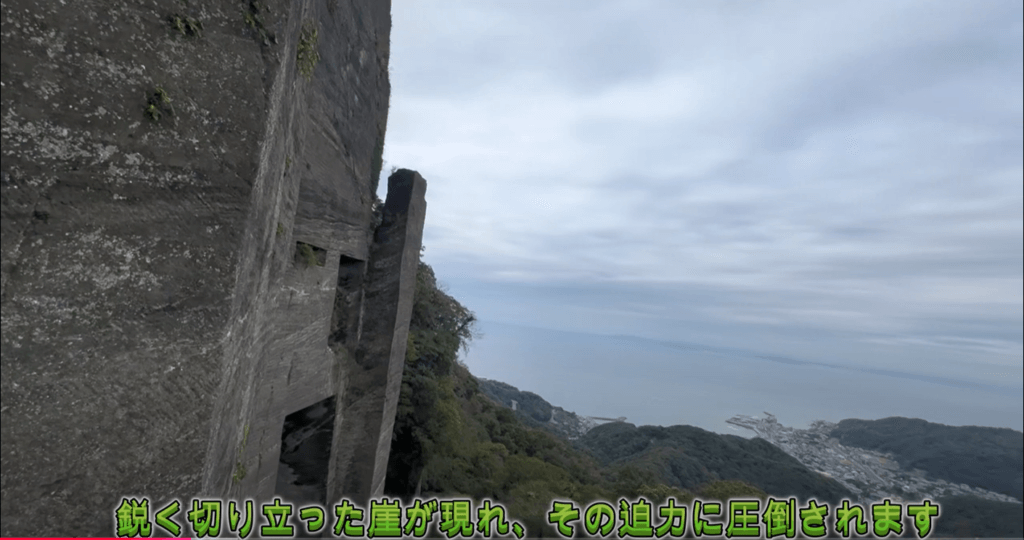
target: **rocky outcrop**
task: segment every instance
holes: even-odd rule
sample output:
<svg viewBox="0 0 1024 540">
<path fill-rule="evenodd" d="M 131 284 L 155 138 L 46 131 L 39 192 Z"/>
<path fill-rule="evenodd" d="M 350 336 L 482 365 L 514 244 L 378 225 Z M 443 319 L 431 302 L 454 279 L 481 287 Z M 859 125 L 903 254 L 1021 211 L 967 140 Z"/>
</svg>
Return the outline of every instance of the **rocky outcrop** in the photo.
<svg viewBox="0 0 1024 540">
<path fill-rule="evenodd" d="M 374 491 L 394 407 L 394 376 L 400 379 L 408 311 L 422 228 L 424 181 L 411 170 L 393 175 L 382 230 L 375 230 L 374 200 L 388 110 L 389 3 L 302 0 L 154 2 L 86 0 L 72 4 L 11 0 L 2 5 L 2 374 L 2 535 L 7 536 L 112 536 L 115 509 L 123 496 L 149 496 L 153 505 L 200 496 L 266 499 L 275 492 L 285 416 L 334 398 L 338 412 L 359 410 L 362 425 L 335 420 L 328 494 L 367 497 Z M 344 430 L 360 432 L 367 445 L 345 455 L 340 441 Z"/>
</svg>

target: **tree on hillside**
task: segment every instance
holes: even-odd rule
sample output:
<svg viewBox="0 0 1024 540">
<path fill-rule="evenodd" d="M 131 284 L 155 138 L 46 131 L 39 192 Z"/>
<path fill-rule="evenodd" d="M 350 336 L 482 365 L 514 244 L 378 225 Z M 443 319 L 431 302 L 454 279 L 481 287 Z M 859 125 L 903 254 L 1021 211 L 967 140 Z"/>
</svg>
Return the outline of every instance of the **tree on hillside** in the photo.
<svg viewBox="0 0 1024 540">
<path fill-rule="evenodd" d="M 465 349 L 474 336 L 476 319 L 475 315 L 439 287 L 432 268 L 421 261 L 418 268 L 403 379 L 393 434 L 391 457 L 389 461 L 386 490 L 394 495 L 407 497 L 416 493 L 422 471 L 430 456 L 441 450 L 438 445 L 450 445 L 458 440 L 456 430 L 460 422 L 458 406 L 454 401 L 453 389 L 450 377 L 457 362 L 458 352 Z"/>
</svg>

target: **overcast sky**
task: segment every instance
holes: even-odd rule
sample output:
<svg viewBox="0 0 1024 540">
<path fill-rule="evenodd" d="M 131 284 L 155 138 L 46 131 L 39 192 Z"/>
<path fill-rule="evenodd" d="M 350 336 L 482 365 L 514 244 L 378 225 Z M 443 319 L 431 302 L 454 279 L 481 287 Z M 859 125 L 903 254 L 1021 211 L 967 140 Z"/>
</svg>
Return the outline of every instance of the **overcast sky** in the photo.
<svg viewBox="0 0 1024 540">
<path fill-rule="evenodd" d="M 817 362 L 899 370 L 1022 388 L 1023 111 L 1022 4 L 1010 1 L 846 2 L 428 2 L 396 0 L 393 5 L 391 64 L 392 95 L 385 153 L 386 164 L 418 170 L 428 180 L 425 258 L 456 298 L 488 322 L 599 334 L 619 334 L 733 347 Z M 470 368 L 486 376 L 494 369 L 470 351 Z"/>
</svg>

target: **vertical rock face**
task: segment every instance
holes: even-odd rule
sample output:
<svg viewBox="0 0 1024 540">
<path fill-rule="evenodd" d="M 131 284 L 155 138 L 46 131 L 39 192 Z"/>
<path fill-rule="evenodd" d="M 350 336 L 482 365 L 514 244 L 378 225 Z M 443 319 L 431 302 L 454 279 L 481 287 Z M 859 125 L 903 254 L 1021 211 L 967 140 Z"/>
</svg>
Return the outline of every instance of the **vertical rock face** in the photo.
<svg viewBox="0 0 1024 540">
<path fill-rule="evenodd" d="M 382 495 L 408 340 L 425 212 L 425 181 L 414 171 L 401 170 L 391 175 L 382 223 L 377 229 L 365 281 L 361 330 L 352 355 L 342 342 L 331 343 L 346 379 L 339 391 L 343 404 L 335 425 L 334 449 L 328 495 L 332 501 L 344 496 L 354 497 L 361 504 Z"/>
<path fill-rule="evenodd" d="M 115 509 L 124 496 L 147 497 L 158 508 L 175 497 L 185 503 L 197 496 L 265 500 L 275 493 L 285 416 L 333 398 L 336 412 L 327 496 L 371 494 L 394 415 L 394 357 L 404 353 L 415 262 L 422 230 L 424 181 L 409 170 L 395 174 L 376 243 L 373 203 L 388 110 L 390 2 L 333 0 L 195 1 L 184 3 L 86 0 L 65 3 L 6 0 L 2 6 L 2 338 L 2 519 L 2 536 L 112 536 Z M 356 449 L 344 447 L 354 410 L 362 414 Z"/>
</svg>

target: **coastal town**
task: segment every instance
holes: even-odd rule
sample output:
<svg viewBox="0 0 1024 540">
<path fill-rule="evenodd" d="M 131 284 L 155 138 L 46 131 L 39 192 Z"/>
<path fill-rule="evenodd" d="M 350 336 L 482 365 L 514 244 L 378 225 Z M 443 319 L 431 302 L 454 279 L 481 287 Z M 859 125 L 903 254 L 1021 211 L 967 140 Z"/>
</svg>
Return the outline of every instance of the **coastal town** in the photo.
<svg viewBox="0 0 1024 540">
<path fill-rule="evenodd" d="M 922 470 L 903 470 L 892 455 L 843 445 L 829 435 L 835 427 L 836 423 L 819 420 L 811 423 L 810 428 L 805 430 L 782 426 L 773 414 L 765 412 L 763 418 L 739 415 L 725 421 L 731 425 L 751 430 L 758 437 L 768 441 L 796 459 L 809 468 L 842 484 L 858 496 L 859 502 L 879 501 L 888 498 L 895 502 L 911 502 L 953 495 L 970 495 L 989 500 L 1022 503 L 1016 499 L 1006 495 L 962 484 L 957 484 L 928 478 Z"/>
</svg>

